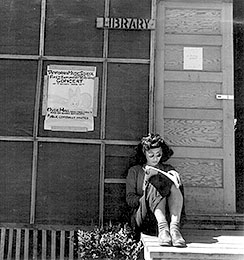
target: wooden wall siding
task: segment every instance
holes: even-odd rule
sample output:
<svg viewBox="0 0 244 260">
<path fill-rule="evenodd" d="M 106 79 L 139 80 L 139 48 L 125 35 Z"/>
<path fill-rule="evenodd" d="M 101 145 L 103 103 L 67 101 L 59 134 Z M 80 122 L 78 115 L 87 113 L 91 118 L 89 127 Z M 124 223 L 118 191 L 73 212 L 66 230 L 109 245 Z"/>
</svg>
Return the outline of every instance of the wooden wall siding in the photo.
<svg viewBox="0 0 244 260">
<path fill-rule="evenodd" d="M 194 8 L 193 9 L 185 8 L 177 9 L 179 8 L 170 9 L 172 8 L 167 8 L 165 12 L 166 19 L 165 28 L 165 32 L 171 34 L 215 34 L 221 34 L 221 10 L 203 9 L 198 10 Z"/>
<path fill-rule="evenodd" d="M 218 109 L 222 108 L 222 101 L 215 98 L 216 93 L 222 93 L 221 87 L 221 83 L 215 83 L 211 82 L 207 83 L 199 81 L 195 82 L 180 82 L 166 81 L 165 84 L 164 97 L 165 107 L 186 108 L 194 108 L 198 109 L 205 108 L 211 108 Z"/>
<path fill-rule="evenodd" d="M 32 162 L 32 142 L 12 142 L 0 141 L 0 180 L 1 178 L 0 187 L 0 221 L 4 223 L 7 219 L 10 222 L 16 222 L 17 219 L 20 222 L 28 222 L 30 211 L 31 182 Z"/>
<path fill-rule="evenodd" d="M 166 45 L 165 48 L 165 69 L 168 70 L 183 70 L 183 46 L 177 45 Z M 206 71 L 221 71 L 221 48 L 219 47 L 214 47 L 204 46 L 203 49 L 204 56 L 203 63 L 203 70 Z"/>
<path fill-rule="evenodd" d="M 173 165 L 177 165 L 176 169 L 180 172 L 181 176 L 183 182 L 186 187 L 204 187 L 223 188 L 223 178 L 222 174 L 223 170 L 223 164 L 222 160 L 218 159 L 211 160 L 207 159 L 199 159 L 179 158 L 172 158 L 169 162 Z"/>
<path fill-rule="evenodd" d="M 178 119 L 165 119 L 165 127 L 164 129 L 165 137 L 170 145 L 175 146 L 208 147 L 222 147 L 223 143 L 223 139 L 222 134 L 223 130 L 221 121 L 192 120 Z"/>
</svg>

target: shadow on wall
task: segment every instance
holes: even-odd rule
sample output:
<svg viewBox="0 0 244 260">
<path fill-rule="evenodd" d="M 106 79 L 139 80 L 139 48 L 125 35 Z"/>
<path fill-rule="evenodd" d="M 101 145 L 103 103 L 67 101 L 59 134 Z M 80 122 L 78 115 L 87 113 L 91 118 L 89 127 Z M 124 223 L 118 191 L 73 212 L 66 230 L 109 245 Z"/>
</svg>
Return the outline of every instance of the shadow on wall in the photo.
<svg viewBox="0 0 244 260">
<path fill-rule="evenodd" d="M 244 213 L 244 0 L 233 0 L 234 8 L 233 12 L 234 20 L 233 26 L 234 34 L 234 74 L 235 108 L 235 118 L 237 118 L 237 122 L 235 134 L 235 146 L 236 168 L 236 191 L 237 205 L 236 203 L 238 213 Z"/>
</svg>

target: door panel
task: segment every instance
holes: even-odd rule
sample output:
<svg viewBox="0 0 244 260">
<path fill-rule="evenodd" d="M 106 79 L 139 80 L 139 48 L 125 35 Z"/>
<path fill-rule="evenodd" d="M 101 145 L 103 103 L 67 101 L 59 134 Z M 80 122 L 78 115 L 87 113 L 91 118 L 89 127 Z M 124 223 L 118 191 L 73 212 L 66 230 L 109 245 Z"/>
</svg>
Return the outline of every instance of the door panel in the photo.
<svg viewBox="0 0 244 260">
<path fill-rule="evenodd" d="M 213 3 L 205 1 L 198 1 L 198 3 L 189 3 L 189 1 L 162 1 L 158 2 L 157 25 L 156 60 L 156 87 L 155 91 L 156 111 L 155 130 L 163 135 L 166 140 L 176 153 L 169 161 L 181 174 L 185 187 L 186 211 L 194 213 L 220 213 L 235 212 L 235 180 L 234 157 L 234 133 L 233 129 L 234 115 L 234 99 L 222 100 L 216 98 L 217 94 L 233 95 L 232 19 L 232 3 L 227 3 L 220 0 Z M 202 48 L 203 54 L 202 61 L 202 69 L 184 69 L 184 47 Z"/>
</svg>

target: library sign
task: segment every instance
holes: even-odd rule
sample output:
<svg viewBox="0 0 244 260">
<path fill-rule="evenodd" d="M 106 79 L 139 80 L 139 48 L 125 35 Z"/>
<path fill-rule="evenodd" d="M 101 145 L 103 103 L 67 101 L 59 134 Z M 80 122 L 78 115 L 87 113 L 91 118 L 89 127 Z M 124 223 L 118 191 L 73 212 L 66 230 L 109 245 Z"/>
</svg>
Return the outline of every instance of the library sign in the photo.
<svg viewBox="0 0 244 260">
<path fill-rule="evenodd" d="M 155 20 L 153 19 L 133 18 L 114 18 L 108 17 L 106 18 L 100 17 L 96 19 L 96 27 L 99 28 L 115 29 L 134 30 L 151 30 L 155 29 Z"/>
</svg>

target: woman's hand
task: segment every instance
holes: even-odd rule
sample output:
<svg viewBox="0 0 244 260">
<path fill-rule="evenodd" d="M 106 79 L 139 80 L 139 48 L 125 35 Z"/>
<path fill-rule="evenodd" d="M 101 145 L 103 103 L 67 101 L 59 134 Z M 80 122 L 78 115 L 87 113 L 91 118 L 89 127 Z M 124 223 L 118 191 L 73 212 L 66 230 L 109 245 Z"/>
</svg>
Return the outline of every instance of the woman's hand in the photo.
<svg viewBox="0 0 244 260">
<path fill-rule="evenodd" d="M 146 178 L 147 180 L 151 177 L 158 174 L 158 169 L 148 165 L 147 164 L 144 168 L 144 170 L 146 174 Z"/>
<path fill-rule="evenodd" d="M 158 170 L 155 168 L 147 165 L 142 169 L 144 169 L 145 175 L 143 185 L 143 189 L 144 191 L 147 184 L 149 179 L 153 176 L 158 174 Z"/>
</svg>

